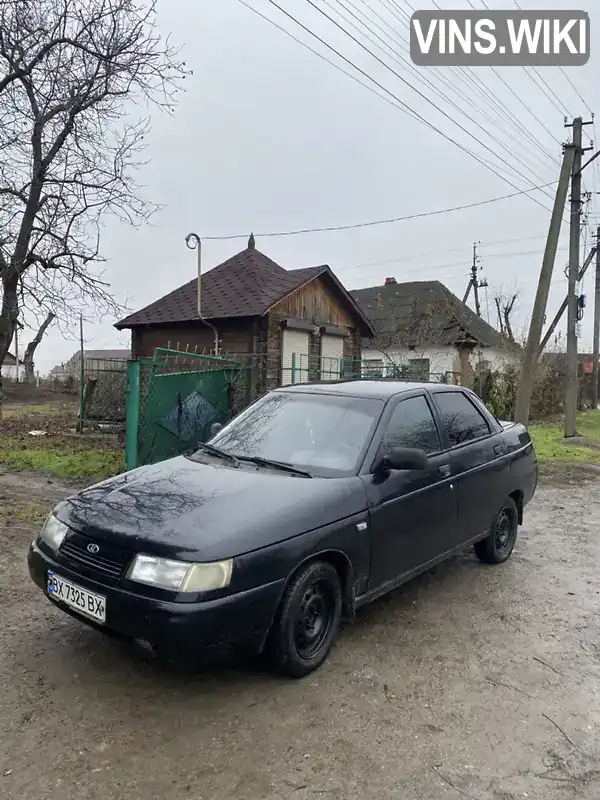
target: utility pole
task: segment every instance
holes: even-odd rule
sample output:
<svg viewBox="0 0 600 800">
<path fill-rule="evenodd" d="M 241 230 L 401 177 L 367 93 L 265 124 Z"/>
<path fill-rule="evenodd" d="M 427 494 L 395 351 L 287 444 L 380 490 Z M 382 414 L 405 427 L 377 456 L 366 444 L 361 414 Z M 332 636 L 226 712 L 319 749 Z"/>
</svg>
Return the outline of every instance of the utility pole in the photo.
<svg viewBox="0 0 600 800">
<path fill-rule="evenodd" d="M 473 253 L 471 275 L 471 280 L 474 292 L 475 304 L 476 312 L 478 316 L 481 316 L 479 297 L 478 288 L 479 290 L 479 285 L 477 273 L 478 267 L 477 243 L 473 243 Z"/>
<path fill-rule="evenodd" d="M 559 309 L 544 335 L 539 347 L 539 355 L 541 355 L 567 308 L 568 302 L 568 297 L 565 297 Z M 589 266 L 596 255 L 597 251 L 597 245 L 594 245 L 588 254 L 579 272 L 578 281 L 581 282 Z"/>
<path fill-rule="evenodd" d="M 463 299 L 463 303 L 467 302 L 472 287 L 474 291 L 476 314 L 481 317 L 481 309 L 478 289 L 487 287 L 487 281 L 479 281 L 478 276 L 478 270 L 481 260 L 477 253 L 477 248 L 478 242 L 473 244 L 473 253 L 470 279 Z"/>
<path fill-rule="evenodd" d="M 551 279 L 555 261 L 562 220 L 574 158 L 574 145 L 565 145 L 561 170 L 547 236 L 535 299 L 521 371 L 516 402 L 515 420 L 527 425 L 529 419 L 530 403 L 539 350 L 539 344 L 543 327 Z"/>
<path fill-rule="evenodd" d="M 565 438 L 576 436 L 577 430 L 578 370 L 578 358 L 577 335 L 579 302 L 577 292 L 577 286 L 579 278 L 579 266 L 582 200 L 581 189 L 582 156 L 584 151 L 582 144 L 583 125 L 592 123 L 584 123 L 581 117 L 577 117 L 569 127 L 573 127 L 573 144 L 574 152 L 571 183 L 570 214 L 570 229 L 567 310 L 567 380 L 565 396 L 565 411 L 564 432 Z"/>
<path fill-rule="evenodd" d="M 600 224 L 596 233 L 596 253 L 595 288 L 594 311 L 593 344 L 593 371 L 592 375 L 593 391 L 593 408 L 598 408 L 598 382 L 599 378 L 598 369 L 598 362 L 600 354 Z"/>
</svg>

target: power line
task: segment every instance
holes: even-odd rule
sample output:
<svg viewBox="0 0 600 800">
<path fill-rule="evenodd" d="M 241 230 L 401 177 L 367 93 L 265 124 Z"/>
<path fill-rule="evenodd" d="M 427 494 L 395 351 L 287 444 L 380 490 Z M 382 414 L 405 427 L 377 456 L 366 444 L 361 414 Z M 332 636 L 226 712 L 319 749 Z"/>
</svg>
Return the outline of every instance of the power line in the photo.
<svg viewBox="0 0 600 800">
<path fill-rule="evenodd" d="M 460 72 L 464 72 L 464 77 L 469 79 L 469 80 L 486 100 L 490 104 L 497 107 L 498 111 L 507 121 L 511 125 L 515 124 L 514 117 L 504 102 L 500 101 L 498 97 L 493 94 L 483 79 L 470 68 L 456 67 Z M 531 115 L 536 122 L 541 124 L 543 129 L 549 134 L 553 141 L 558 142 L 555 136 L 533 113 L 529 107 L 525 105 L 521 99 L 499 73 L 495 68 L 489 67 L 492 72 L 519 101 Z M 538 147 L 553 161 L 558 164 L 560 160 L 555 156 L 545 147 L 538 142 L 528 128 L 524 127 L 519 129 L 520 132 L 530 139 L 533 144 Z M 441 11 L 443 10 L 436 0 L 432 0 L 434 6 Z M 410 24 L 410 19 L 406 13 L 402 11 L 407 20 Z M 384 0 L 387 4 L 393 0 Z"/>
<path fill-rule="evenodd" d="M 540 86 L 525 66 L 524 69 L 535 84 L 552 104 L 557 108 L 559 114 L 568 116 L 572 116 L 564 104 L 540 73 L 536 67 L 531 67 L 531 69 L 537 76 L 542 83 L 544 85 Z M 548 92 L 543 88 L 543 87 L 547 88 Z"/>
<path fill-rule="evenodd" d="M 455 120 L 422 92 L 415 87 L 388 64 L 380 58 L 329 15 L 312 0 L 305 0 L 310 6 L 316 10 L 369 54 L 435 109 L 486 150 L 494 157 L 499 157 L 496 153 L 466 128 Z M 439 134 L 456 145 L 462 150 L 466 150 L 463 146 L 434 126 L 418 114 L 421 120 Z M 507 178 L 501 175 L 489 165 L 485 165 L 499 177 L 514 188 L 519 188 Z M 531 199 L 547 211 L 551 210 L 533 196 Z M 309 29 L 285 11 L 283 12 L 311 33 Z M 274 0 L 268 1 L 282 10 Z M 481 160 L 471 151 L 466 151 L 479 160 Z M 400 100 L 394 95 L 395 99 Z"/>
<path fill-rule="evenodd" d="M 523 195 L 536 189 L 540 189 L 557 183 L 556 180 L 540 186 L 534 186 L 509 194 L 471 203 L 438 210 L 429 211 L 398 217 L 343 225 L 298 229 L 294 230 L 260 233 L 256 233 L 255 237 L 278 237 L 314 233 L 339 231 L 369 227 L 440 215 L 481 206 Z M 248 232 L 216 236 L 202 236 L 203 241 L 222 241 L 247 238 Z"/>
<path fill-rule="evenodd" d="M 463 267 L 466 271 L 468 268 L 467 260 L 463 260 L 450 263 L 436 264 L 412 268 L 408 270 L 402 270 L 402 275 L 421 274 L 423 271 L 430 270 L 440 271 L 457 267 Z M 485 255 L 486 260 L 492 258 L 502 258 L 508 260 L 515 257 L 521 257 L 533 255 L 540 255 L 545 251 L 538 249 L 517 252 L 501 253 L 494 253 Z M 345 275 L 347 272 L 364 267 L 366 265 L 352 265 L 347 267 L 343 266 L 336 268 L 335 272 Z M 563 251 L 569 248 L 563 246 L 558 248 L 559 251 Z M 400 263 L 405 259 L 399 258 L 397 263 Z M 378 262 L 372 262 L 373 267 Z M 460 249 L 466 252 L 465 248 Z M 461 272 L 461 275 L 465 273 Z"/>
<path fill-rule="evenodd" d="M 252 6 L 244 0 L 239 0 L 240 3 L 261 18 L 321 59 L 331 66 L 363 87 L 381 99 L 385 101 L 394 107 L 403 110 L 400 106 L 385 95 L 382 95 L 370 86 L 332 60 L 328 58 L 305 42 L 304 42 L 282 26 Z"/>
<path fill-rule="evenodd" d="M 318 11 L 341 30 L 380 63 L 389 70 L 427 102 L 443 115 L 497 158 L 502 158 L 467 129 L 421 92 L 370 50 L 361 42 L 327 14 L 311 0 L 306 0 L 309 4 Z M 469 116 L 461 109 L 458 110 L 466 116 L 481 130 L 490 137 L 505 150 L 509 152 L 508 148 L 487 130 Z M 517 160 L 527 168 L 536 178 L 540 179 L 540 176 L 533 170 L 525 165 L 523 161 L 517 157 Z M 510 167 L 520 177 L 525 177 L 516 168 Z M 336 0 L 342 7 L 348 10 L 341 0 Z M 330 9 L 331 6 L 328 0 L 322 0 Z M 417 72 L 417 76 L 421 81 L 424 78 Z M 370 43 L 374 43 L 372 39 L 366 38 Z M 350 13 L 357 19 L 356 14 Z M 364 21 L 359 20 L 364 26 Z M 347 22 L 349 22 L 346 18 L 342 17 Z M 511 153 L 512 157 L 516 154 Z M 371 29 L 366 26 L 369 31 Z M 426 78 L 424 82 L 428 82 Z"/>
<path fill-rule="evenodd" d="M 399 263 L 437 256 L 445 255 L 450 253 L 465 252 L 465 246 L 451 248 L 424 253 L 410 254 L 404 254 L 393 258 L 360 263 L 343 267 L 343 269 L 350 269 Z M 547 234 L 542 234 L 538 236 L 521 237 L 485 242 L 479 242 L 478 247 L 482 249 L 500 244 L 506 244 L 537 240 L 546 238 Z"/>
<path fill-rule="evenodd" d="M 574 116 L 569 111 L 565 103 L 560 99 L 556 93 L 543 77 L 536 67 L 532 67 L 532 69 L 537 75 L 553 96 L 558 104 L 557 108 L 562 115 L 566 110 L 567 116 Z M 587 105 L 564 70 L 562 66 L 558 66 L 561 71 L 585 105 Z M 518 0 L 514 0 L 515 5 L 519 10 L 523 10 Z M 482 0 L 487 9 L 488 8 L 484 0 Z M 552 101 L 552 98 L 548 98 Z"/>
<path fill-rule="evenodd" d="M 515 145 L 520 146 L 524 145 L 522 139 L 517 139 L 512 133 L 504 131 L 511 141 L 511 145 L 507 145 L 480 123 L 474 115 L 464 111 L 456 101 L 450 101 L 446 93 L 441 90 L 426 76 L 418 71 L 412 63 L 403 56 L 395 52 L 392 46 L 382 38 L 380 34 L 364 21 L 365 19 L 388 37 L 393 38 L 375 20 L 355 5 L 351 0 L 347 0 L 348 6 L 341 0 L 336 0 L 337 4 L 372 35 L 365 37 L 369 43 L 385 53 L 385 57 L 390 57 L 398 63 L 402 63 L 421 82 L 429 86 L 444 103 L 448 104 L 499 146 L 507 154 L 503 156 L 496 153 L 496 157 L 504 160 L 506 166 L 515 173 L 517 177 L 524 177 L 523 173 L 508 163 L 512 160 L 517 160 L 536 180 L 544 182 L 545 178 L 516 152 Z M 345 16 L 327 0 L 321 0 L 323 4 L 337 14 L 360 35 L 364 35 L 357 25 Z M 463 94 L 449 81 L 443 76 L 447 86 L 462 100 L 469 102 L 477 112 L 477 117 L 482 111 L 470 99 Z M 488 120 L 497 127 L 497 124 L 488 116 Z M 362 17 L 350 9 L 348 5 L 363 16 Z M 372 37 L 373 36 L 382 44 L 378 44 Z M 545 192 L 550 200 L 554 199 Z M 366 2 L 367 7 L 372 10 L 370 6 Z"/>
<path fill-rule="evenodd" d="M 459 73 L 459 79 L 465 87 L 484 97 L 494 108 L 500 119 L 504 118 L 515 130 L 518 134 L 519 138 L 496 120 L 492 118 L 476 99 L 470 97 L 468 93 L 456 86 L 452 82 L 443 72 L 438 72 L 437 77 L 441 84 L 447 87 L 461 100 L 465 102 L 486 119 L 496 128 L 500 127 L 501 131 L 514 143 L 525 148 L 531 156 L 537 158 L 545 168 L 547 164 L 540 154 L 540 149 L 544 150 L 529 131 L 520 127 L 506 109 L 502 109 L 495 98 L 488 94 L 484 95 L 471 76 L 467 75 L 473 86 L 465 81 L 465 76 Z M 409 41 L 388 22 L 367 0 L 363 0 L 362 4 L 391 31 L 392 35 L 363 11 L 363 15 L 380 31 L 389 39 L 406 53 L 410 55 Z M 417 75 L 418 79 L 430 85 L 445 102 L 449 103 L 448 97 L 428 78 L 424 75 L 423 71 L 419 72 L 411 62 L 401 57 L 403 62 Z M 394 18 L 402 22 L 394 7 L 385 6 L 386 10 L 392 14 Z M 473 115 L 466 112 L 456 104 L 456 109 L 473 121 Z M 551 160 L 559 162 L 554 156 L 546 150 L 546 154 Z M 357 11 L 360 11 L 351 0 L 346 1 Z M 522 140 L 524 133 L 531 142 Z M 409 23 L 411 19 L 401 10 Z M 486 134 L 490 134 L 488 130 L 482 128 Z M 341 0 L 337 0 L 338 4 L 343 5 Z M 394 52 L 389 45 L 385 43 L 388 48 Z M 378 34 L 374 34 L 382 41 Z M 370 28 L 371 33 L 376 33 Z M 361 24 L 367 26 L 361 20 Z"/>
<path fill-rule="evenodd" d="M 562 66 L 558 67 L 578 97 L 587 109 L 589 113 L 593 115 L 593 113 L 589 105 L 582 96 L 571 79 Z"/>
<path fill-rule="evenodd" d="M 395 100 L 396 104 L 384 98 L 388 102 L 424 124 L 480 163 L 502 180 L 514 188 L 520 188 L 499 171 L 495 165 L 463 145 L 442 131 L 415 111 L 390 90 L 349 59 L 283 8 L 274 0 L 268 0 L 270 3 L 293 22 L 334 53 L 346 63 Z M 314 50 L 267 17 L 259 12 L 243 0 L 240 0 L 245 6 L 313 52 Z M 533 196 L 529 196 L 534 202 L 548 212 L 549 208 Z M 381 98 L 378 92 L 372 92 Z M 319 57 L 324 58 L 319 52 Z M 344 74 L 348 74 L 343 70 Z"/>
<path fill-rule="evenodd" d="M 390 103 L 409 115 L 418 120 L 466 153 L 515 189 L 519 188 L 498 171 L 492 164 L 485 159 L 458 142 L 450 136 L 446 134 L 415 111 L 390 90 L 345 56 L 279 5 L 275 0 L 267 0 L 277 9 L 353 68 L 363 75 L 375 85 L 393 98 L 398 103 Z M 548 211 L 548 207 L 531 195 L 532 200 L 541 207 Z M 245 3 L 244 4 L 252 10 L 257 11 Z M 262 17 L 271 22 L 268 18 Z"/>
</svg>

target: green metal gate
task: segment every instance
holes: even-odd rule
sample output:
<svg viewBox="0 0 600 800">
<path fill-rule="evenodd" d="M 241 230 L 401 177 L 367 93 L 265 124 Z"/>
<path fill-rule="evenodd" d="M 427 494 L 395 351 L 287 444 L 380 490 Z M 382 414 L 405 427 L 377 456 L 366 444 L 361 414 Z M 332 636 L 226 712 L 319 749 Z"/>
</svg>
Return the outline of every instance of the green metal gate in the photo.
<svg viewBox="0 0 600 800">
<path fill-rule="evenodd" d="M 232 414 L 232 395 L 245 369 L 239 362 L 214 356 L 203 356 L 157 348 L 153 359 L 141 359 L 129 362 L 126 432 L 125 463 L 127 469 L 164 460 L 193 448 L 210 437 L 211 426 L 216 422 L 225 423 Z"/>
</svg>

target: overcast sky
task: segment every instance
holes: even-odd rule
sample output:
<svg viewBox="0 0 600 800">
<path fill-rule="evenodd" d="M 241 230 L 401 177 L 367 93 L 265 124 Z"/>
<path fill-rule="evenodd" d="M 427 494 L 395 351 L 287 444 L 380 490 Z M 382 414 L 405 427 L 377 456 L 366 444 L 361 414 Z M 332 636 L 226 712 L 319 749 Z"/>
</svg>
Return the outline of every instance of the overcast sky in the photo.
<svg viewBox="0 0 600 800">
<path fill-rule="evenodd" d="M 449 214 L 346 231 L 273 238 L 259 235 L 264 232 L 359 223 L 474 203 L 514 192 L 513 187 L 435 132 L 337 71 L 235 0 L 161 0 L 160 28 L 183 45 L 185 58 L 194 72 L 172 118 L 155 112 L 147 165 L 142 174 L 148 198 L 165 207 L 140 231 L 107 219 L 101 248 L 107 259 L 106 275 L 117 298 L 138 309 L 195 276 L 195 254 L 185 248 L 184 236 L 194 230 L 203 237 L 255 232 L 257 247 L 286 268 L 328 263 L 348 289 L 381 284 L 387 275 L 400 281 L 439 279 L 462 298 L 468 280 L 473 242 L 481 241 L 482 275 L 489 283 L 487 302 L 492 323 L 494 292 L 519 290 L 518 324 L 525 324 L 533 298 L 550 213 L 525 195 Z M 408 38 L 407 3 L 383 0 L 327 0 L 347 18 L 352 7 L 360 8 L 397 41 L 394 51 L 376 49 L 377 40 L 363 28 L 360 39 L 412 85 L 474 133 L 480 145 L 302 0 L 277 1 L 444 133 L 493 163 L 519 188 L 557 180 L 562 141 L 567 138 L 563 115 L 591 115 L 558 68 L 539 68 L 539 73 L 557 97 L 544 95 L 541 78 L 516 67 L 497 70 L 516 94 L 512 94 L 487 67 L 471 71 L 408 67 L 399 39 Z M 600 108 L 600 5 L 597 0 L 521 0 L 521 7 L 587 9 L 592 21 L 592 55 L 587 65 L 566 72 L 591 110 Z M 35 364 L 42 373 L 74 354 L 77 332 L 65 340 L 54 326 L 38 350 Z M 86 349 L 129 346 L 129 334 L 115 331 L 109 318 L 85 328 Z M 245 247 L 244 238 L 230 241 L 206 241 L 203 249 L 205 270 Z M 567 229 L 565 224 L 549 304 L 549 317 L 564 298 Z M 265 0 L 246 1 L 307 43 L 311 38 Z M 591 348 L 593 271 L 583 283 L 589 300 L 579 349 Z M 427 82 L 433 82 L 449 100 L 461 98 L 469 119 L 439 97 Z M 584 188 L 600 192 L 600 171 L 587 169 Z M 492 126 L 486 114 L 495 119 L 507 109 L 517 125 Z M 505 173 L 511 158 L 491 136 L 501 139 L 514 155 L 512 163 L 524 176 Z M 501 106 L 475 93 L 474 82 L 480 79 Z M 469 7 L 465 0 L 440 0 L 443 8 Z M 415 9 L 432 8 L 431 0 L 410 0 Z M 552 199 L 537 191 L 536 198 L 549 208 Z M 506 8 L 511 3 L 490 1 L 490 8 Z M 591 211 L 599 210 L 599 196 L 592 197 Z M 600 216 L 591 214 L 590 229 L 594 231 Z M 313 0 L 331 14 L 324 0 Z M 337 17 L 358 39 L 359 34 Z M 486 291 L 481 301 L 486 315 Z"/>
</svg>

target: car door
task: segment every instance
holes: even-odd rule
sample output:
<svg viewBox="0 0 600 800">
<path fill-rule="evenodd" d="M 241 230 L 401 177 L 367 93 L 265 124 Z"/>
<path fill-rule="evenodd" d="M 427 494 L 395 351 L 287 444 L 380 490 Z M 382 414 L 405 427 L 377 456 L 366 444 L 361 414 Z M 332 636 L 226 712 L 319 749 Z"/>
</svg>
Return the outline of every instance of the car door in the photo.
<svg viewBox="0 0 600 800">
<path fill-rule="evenodd" d="M 424 450 L 428 457 L 428 469 L 424 471 L 392 470 L 386 473 L 369 473 L 362 476 L 365 483 L 370 519 L 371 547 L 371 563 L 369 589 L 374 590 L 387 585 L 391 588 L 401 578 L 450 549 L 456 538 L 457 506 L 452 480 L 449 455 L 443 451 L 439 432 L 426 392 L 395 401 L 385 414 L 377 434 L 380 439 L 378 457 L 390 447 L 412 447 Z"/>
<path fill-rule="evenodd" d="M 507 494 L 505 449 L 500 429 L 475 398 L 463 390 L 444 390 L 431 393 L 438 411 L 444 443 L 450 450 L 452 470 L 458 501 L 458 520 L 456 544 L 460 545 L 487 531 Z"/>
</svg>

